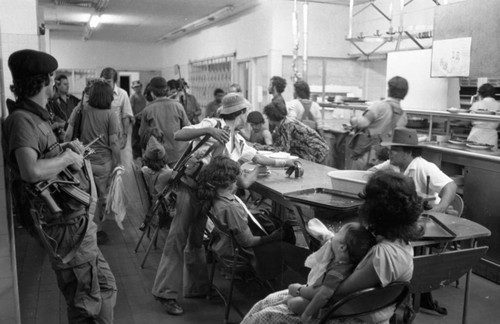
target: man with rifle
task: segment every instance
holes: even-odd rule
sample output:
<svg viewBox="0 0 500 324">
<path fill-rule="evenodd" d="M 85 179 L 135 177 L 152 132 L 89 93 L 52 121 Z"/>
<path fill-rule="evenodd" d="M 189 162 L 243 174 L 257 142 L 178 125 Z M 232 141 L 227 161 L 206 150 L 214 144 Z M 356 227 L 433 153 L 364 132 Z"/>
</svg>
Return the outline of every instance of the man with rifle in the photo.
<svg viewBox="0 0 500 324">
<path fill-rule="evenodd" d="M 80 142 L 76 141 L 59 145 L 51 129 L 49 112 L 45 108 L 52 89 L 53 73 L 58 67 L 57 60 L 49 54 L 27 49 L 15 52 L 9 57 L 8 64 L 12 74 L 13 82 L 11 87 L 17 102 L 9 101 L 10 116 L 5 120 L 3 127 L 3 147 L 12 175 L 12 194 L 15 199 L 16 214 L 24 225 L 44 247 L 48 254 L 57 278 L 59 288 L 66 298 L 68 323 L 113 323 L 113 308 L 116 301 L 116 285 L 114 277 L 96 242 L 96 225 L 92 222 L 93 212 L 95 208 L 95 187 L 89 162 L 84 159 L 83 154 L 85 149 Z"/>
<path fill-rule="evenodd" d="M 182 315 L 184 311 L 177 301 L 178 297 L 182 295 L 186 298 L 196 298 L 205 297 L 209 286 L 205 252 L 203 245 L 203 234 L 207 220 L 207 216 L 203 214 L 200 203 L 196 196 L 197 186 L 197 176 L 203 166 L 209 162 L 212 156 L 225 155 L 238 162 L 251 162 L 262 165 L 294 168 L 295 164 L 293 159 L 283 159 L 275 160 L 258 154 L 256 149 L 248 145 L 238 131 L 245 124 L 246 112 L 252 105 L 239 93 L 231 93 L 222 98 L 222 109 L 220 113 L 220 118 L 205 118 L 199 124 L 186 126 L 175 133 L 175 139 L 181 141 L 192 141 L 185 155 L 181 157 L 173 169 L 174 173 L 172 182 L 176 184 L 176 201 L 175 205 L 176 213 L 172 221 L 160 260 L 152 290 L 152 294 L 163 306 L 168 314 L 175 315 Z M 241 188 L 248 188 L 257 178 L 258 168 L 254 166 L 253 170 L 244 170 L 238 178 L 237 186 Z M 171 188 L 167 186 L 161 195 L 170 194 Z M 190 146 L 194 148 L 189 151 Z"/>
</svg>

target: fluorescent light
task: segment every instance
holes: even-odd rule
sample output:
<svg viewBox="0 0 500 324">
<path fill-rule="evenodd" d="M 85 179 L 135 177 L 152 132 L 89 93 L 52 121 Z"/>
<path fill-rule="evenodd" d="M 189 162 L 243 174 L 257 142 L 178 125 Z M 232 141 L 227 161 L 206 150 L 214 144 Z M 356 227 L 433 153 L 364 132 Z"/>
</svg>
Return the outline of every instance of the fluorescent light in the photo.
<svg viewBox="0 0 500 324">
<path fill-rule="evenodd" d="M 100 22 L 100 16 L 98 15 L 92 15 L 89 21 L 89 27 L 93 29 L 97 28 Z"/>
<path fill-rule="evenodd" d="M 157 39 L 158 42 L 179 37 L 183 34 L 185 34 L 201 28 L 206 26 L 212 23 L 217 20 L 219 20 L 228 16 L 235 10 L 234 6 L 229 5 L 204 17 L 190 23 L 168 33 L 164 35 Z"/>
</svg>

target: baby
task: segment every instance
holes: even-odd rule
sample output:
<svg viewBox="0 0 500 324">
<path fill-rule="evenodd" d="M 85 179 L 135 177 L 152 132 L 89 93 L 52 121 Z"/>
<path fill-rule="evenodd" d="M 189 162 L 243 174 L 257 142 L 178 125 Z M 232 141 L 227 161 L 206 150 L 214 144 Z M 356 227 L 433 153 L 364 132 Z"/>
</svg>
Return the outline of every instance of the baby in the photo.
<svg viewBox="0 0 500 324">
<path fill-rule="evenodd" d="M 356 266 L 376 243 L 375 237 L 371 233 L 358 223 L 349 223 L 344 226 L 316 252 L 309 256 L 304 264 L 311 268 L 306 285 L 296 284 L 289 285 L 289 296 L 285 301 L 290 311 L 301 316 L 302 323 L 306 323 L 318 314 L 319 310 L 324 307 L 333 295 L 337 287 L 344 279 L 350 275 Z"/>
</svg>

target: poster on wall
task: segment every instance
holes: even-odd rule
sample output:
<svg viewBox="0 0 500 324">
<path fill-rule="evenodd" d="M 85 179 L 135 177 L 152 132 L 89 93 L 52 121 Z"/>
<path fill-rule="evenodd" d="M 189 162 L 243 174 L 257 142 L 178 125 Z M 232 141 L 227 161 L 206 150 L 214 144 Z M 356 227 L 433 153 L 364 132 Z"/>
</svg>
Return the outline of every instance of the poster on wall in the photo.
<svg viewBox="0 0 500 324">
<path fill-rule="evenodd" d="M 431 77 L 468 77 L 470 73 L 471 43 L 471 37 L 465 37 L 463 38 L 459 38 L 443 40 L 437 40 L 433 42 L 431 66 Z"/>
</svg>

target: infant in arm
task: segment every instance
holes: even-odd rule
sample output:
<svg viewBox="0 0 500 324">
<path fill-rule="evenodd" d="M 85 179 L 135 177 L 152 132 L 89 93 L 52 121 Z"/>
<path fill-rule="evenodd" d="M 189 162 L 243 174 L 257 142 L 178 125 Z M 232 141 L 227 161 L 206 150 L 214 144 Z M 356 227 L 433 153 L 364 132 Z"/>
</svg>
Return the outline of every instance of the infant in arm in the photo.
<svg viewBox="0 0 500 324">
<path fill-rule="evenodd" d="M 324 307 L 333 295 L 336 289 L 341 282 L 351 274 L 356 266 L 362 259 L 376 242 L 374 236 L 358 223 L 350 223 L 345 225 L 316 252 L 309 256 L 305 263 L 305 265 L 311 268 L 306 285 L 296 284 L 289 285 L 289 297 L 284 301 L 287 305 L 289 310 L 294 313 L 301 316 L 302 322 L 307 322 L 318 315 L 319 311 Z"/>
</svg>

